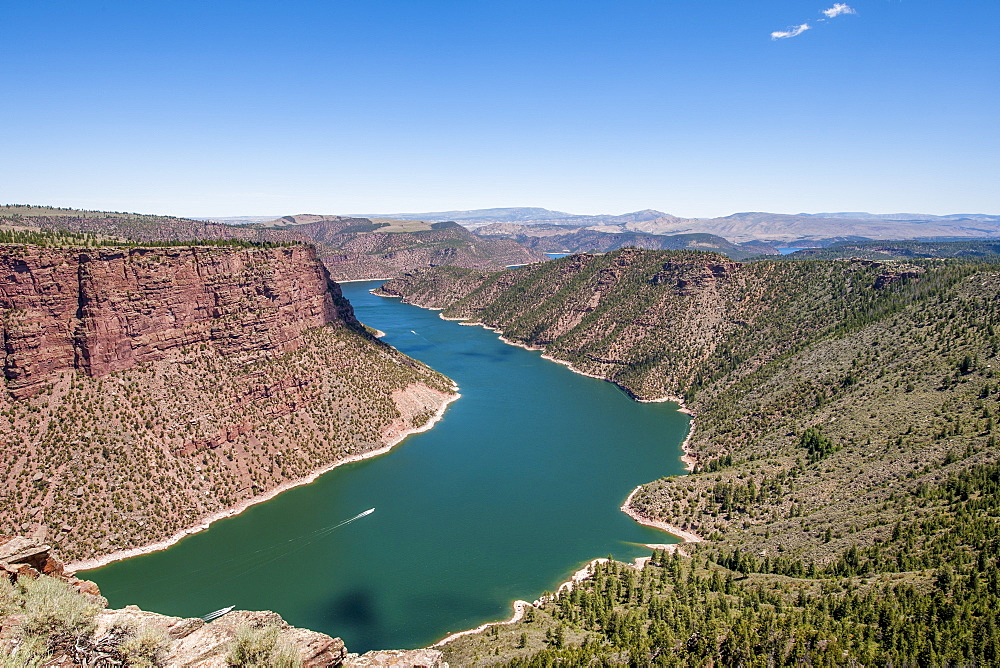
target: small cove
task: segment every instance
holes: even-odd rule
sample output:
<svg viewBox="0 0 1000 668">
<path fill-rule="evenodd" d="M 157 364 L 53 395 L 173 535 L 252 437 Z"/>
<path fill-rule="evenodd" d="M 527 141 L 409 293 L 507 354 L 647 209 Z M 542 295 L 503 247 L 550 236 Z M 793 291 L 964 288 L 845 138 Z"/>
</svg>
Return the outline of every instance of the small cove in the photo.
<svg viewBox="0 0 1000 668">
<path fill-rule="evenodd" d="M 344 466 L 184 540 L 164 551 L 138 557 L 81 574 L 96 581 L 114 608 L 132 604 L 169 615 L 199 616 L 232 603 L 241 609 L 274 610 L 292 624 L 342 637 L 351 651 L 427 646 L 449 633 L 507 617 L 514 598 L 532 599 L 556 586 L 587 560 L 610 554 L 624 561 L 650 552 L 642 543 L 671 541 L 665 533 L 638 525 L 618 509 L 634 486 L 664 475 L 683 473 L 679 449 L 689 422 L 671 403 L 640 404 L 611 384 L 576 374 L 534 352 L 501 343 L 495 333 L 442 320 L 437 313 L 368 294 L 378 281 L 343 284 L 360 320 L 386 333 L 385 341 L 456 380 L 462 396 L 431 431 L 408 438 L 387 455 Z M 377 512 L 335 530 L 329 528 L 374 506 Z"/>
</svg>

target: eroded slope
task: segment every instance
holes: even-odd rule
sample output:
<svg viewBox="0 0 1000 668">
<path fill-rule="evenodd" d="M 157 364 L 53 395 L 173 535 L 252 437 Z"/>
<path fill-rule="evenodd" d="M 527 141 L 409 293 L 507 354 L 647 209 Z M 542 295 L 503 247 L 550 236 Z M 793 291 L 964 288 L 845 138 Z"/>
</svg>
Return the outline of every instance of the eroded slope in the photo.
<svg viewBox="0 0 1000 668">
<path fill-rule="evenodd" d="M 511 239 L 481 239 L 456 223 L 431 223 L 332 216 L 287 216 L 279 221 L 276 230 L 305 236 L 317 244 L 319 254 L 335 280 L 367 280 L 394 277 L 415 269 L 439 266 L 455 266 L 496 271 L 507 266 L 545 261 L 547 257 L 542 253 L 529 249 Z"/>
<path fill-rule="evenodd" d="M 4 311 L 6 390 L 0 394 L 0 428 L 5 485 L 0 493 L 0 530 L 46 537 L 71 558 L 90 557 L 163 539 L 212 515 L 349 457 L 378 449 L 425 422 L 453 396 L 451 381 L 367 335 L 309 247 L 271 248 L 46 249 L 20 246 L 3 248 L 0 298 Z"/>
</svg>

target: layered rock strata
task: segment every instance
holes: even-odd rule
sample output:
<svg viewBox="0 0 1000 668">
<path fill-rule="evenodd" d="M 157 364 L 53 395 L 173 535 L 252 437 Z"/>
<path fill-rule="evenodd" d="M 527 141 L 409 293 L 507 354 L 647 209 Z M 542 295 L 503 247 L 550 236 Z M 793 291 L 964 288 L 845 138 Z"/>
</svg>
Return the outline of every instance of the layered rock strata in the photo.
<svg viewBox="0 0 1000 668">
<path fill-rule="evenodd" d="M 326 274 L 310 247 L 300 246 L 267 249 L 194 247 L 122 248 L 87 251 L 13 246 L 0 249 L 0 307 L 4 312 L 2 362 L 8 390 L 15 399 L 33 394 L 55 373 L 73 370 L 95 377 L 162 359 L 174 349 L 208 341 L 226 355 L 257 351 L 289 352 L 303 347 L 303 331 L 338 321 L 354 322 L 351 312 L 337 313 L 338 288 L 332 289 Z"/>
</svg>

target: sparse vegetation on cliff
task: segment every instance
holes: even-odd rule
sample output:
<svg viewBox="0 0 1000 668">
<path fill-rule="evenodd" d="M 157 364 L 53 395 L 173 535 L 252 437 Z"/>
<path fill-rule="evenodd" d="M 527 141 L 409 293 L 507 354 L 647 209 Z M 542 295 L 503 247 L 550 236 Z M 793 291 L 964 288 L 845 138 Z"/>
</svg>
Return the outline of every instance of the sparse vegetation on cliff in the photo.
<svg viewBox="0 0 1000 668">
<path fill-rule="evenodd" d="M 188 348 L 168 364 L 148 364 L 98 379 L 65 373 L 37 397 L 10 403 L 0 415 L 0 431 L 12 448 L 6 455 L 10 473 L 2 497 L 5 511 L 0 521 L 0 532 L 47 531 L 50 540 L 72 559 L 153 543 L 197 522 L 200 517 L 222 510 L 345 457 L 380 448 L 393 429 L 401 430 L 411 423 L 400 411 L 391 393 L 418 384 L 435 388 L 443 398 L 450 390 L 450 381 L 379 343 L 350 330 L 326 326 L 307 332 L 304 348 L 281 356 L 237 361 L 201 345 Z"/>
<path fill-rule="evenodd" d="M 278 641 L 279 628 L 275 626 L 268 626 L 257 628 L 247 625 L 238 628 L 226 658 L 226 664 L 233 667 L 254 668 L 295 668 L 303 664 L 295 649 Z"/>
<path fill-rule="evenodd" d="M 188 247 L 193 246 L 247 248 L 277 248 L 302 243 L 298 241 L 279 241 L 275 242 L 240 239 L 202 239 L 145 241 L 110 238 L 95 234 L 54 229 L 44 229 L 40 230 L 13 227 L 8 229 L 0 229 L 0 245 L 27 245 L 56 248 L 159 247 Z"/>
<path fill-rule="evenodd" d="M 217 668 L 228 666 L 251 668 L 295 668 L 309 661 L 309 665 L 341 665 L 346 653 L 342 641 L 319 633 L 291 628 L 277 614 L 238 612 L 207 625 L 201 619 L 181 619 L 144 612 L 132 607 L 121 610 L 105 610 L 106 602 L 100 596 L 81 593 L 63 579 L 36 574 L 32 577 L 21 577 L 13 584 L 5 577 L 0 577 L 0 601 L 10 598 L 15 604 L 0 612 L 0 666 L 7 668 L 34 668 L 38 666 L 116 666 L 142 668 L 195 665 Z"/>
<path fill-rule="evenodd" d="M 148 250 L 88 256 L 87 307 L 52 272 L 65 270 L 75 285 L 81 272 L 66 254 L 36 248 L 34 258 L 21 247 L 7 248 L 4 258 L 11 271 L 4 299 L 6 388 L 0 397 L 0 433 L 5 484 L 0 492 L 0 532 L 44 535 L 69 558 L 90 557 L 165 539 L 199 520 L 348 457 L 380 448 L 389 440 L 418 425 L 452 393 L 452 382 L 373 338 L 358 324 L 335 286 L 330 286 L 310 249 L 172 249 L 163 253 Z"/>
<path fill-rule="evenodd" d="M 154 242 L 158 245 L 169 242 L 182 243 L 197 240 L 203 244 L 210 241 L 241 241 L 265 244 L 308 243 L 311 239 L 293 232 L 278 230 L 263 230 L 253 226 L 237 226 L 166 216 L 131 213 L 90 211 L 27 205 L 0 205 L 0 227 L 18 229 L 23 232 L 39 234 L 38 240 L 41 245 L 58 245 L 49 242 L 51 236 L 67 238 L 71 235 L 83 235 L 91 241 L 91 245 Z"/>
</svg>

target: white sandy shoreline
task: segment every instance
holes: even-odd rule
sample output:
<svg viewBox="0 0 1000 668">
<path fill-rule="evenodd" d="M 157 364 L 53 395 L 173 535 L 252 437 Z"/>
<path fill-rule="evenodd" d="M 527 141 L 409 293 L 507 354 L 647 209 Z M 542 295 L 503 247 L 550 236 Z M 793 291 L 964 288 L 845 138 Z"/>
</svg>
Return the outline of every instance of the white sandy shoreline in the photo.
<svg viewBox="0 0 1000 668">
<path fill-rule="evenodd" d="M 520 599 L 514 601 L 512 605 L 513 609 L 513 614 L 509 619 L 501 621 L 485 623 L 473 629 L 452 633 L 429 647 L 432 648 L 437 648 L 460 637 L 479 633 L 493 626 L 500 625 L 507 625 L 515 623 L 519 621 L 523 618 L 526 608 L 533 604 Z"/>
<path fill-rule="evenodd" d="M 639 485 L 629 495 L 621 507 L 622 511 L 640 524 L 664 531 L 681 539 L 682 543 L 694 543 L 701 542 L 705 539 L 696 533 L 688 531 L 674 525 L 647 517 L 631 506 L 632 497 L 643 487 Z M 656 548 L 660 549 L 670 546 L 657 545 Z M 646 547 L 652 547 L 651 544 Z"/>
<path fill-rule="evenodd" d="M 290 489 L 311 483 L 321 476 L 338 467 L 386 454 L 396 445 L 410 435 L 427 431 L 433 427 L 443 416 L 448 406 L 461 397 L 456 386 L 454 395 L 447 397 L 435 413 L 424 425 L 404 430 L 397 434 L 390 436 L 386 444 L 379 448 L 347 457 L 316 470 L 304 477 L 286 482 L 262 494 L 243 501 L 200 519 L 197 524 L 179 531 L 166 539 L 142 546 L 116 551 L 109 554 L 73 562 L 66 565 L 66 569 L 71 572 L 95 569 L 122 560 L 167 549 L 184 538 L 209 528 L 211 524 L 221 519 L 238 515 L 251 506 L 268 501 Z"/>
<path fill-rule="evenodd" d="M 681 460 L 685 465 L 685 471 L 692 472 L 697 461 L 689 446 L 695 427 L 695 414 L 685 406 L 684 398 L 667 395 L 653 399 L 640 398 L 627 388 L 602 376 L 582 371 L 571 363 L 543 353 L 542 358 L 565 366 L 573 373 L 613 383 L 628 395 L 632 400 L 642 403 L 652 403 L 673 402 L 679 405 L 677 411 L 690 416 L 688 432 L 681 446 L 682 453 Z M 642 486 L 633 489 L 620 509 L 639 524 L 664 531 L 680 539 L 682 543 L 666 544 L 646 544 L 649 549 L 661 549 L 683 553 L 680 549 L 684 544 L 702 542 L 703 538 L 699 535 L 668 523 L 646 517 L 630 506 L 631 500 Z M 507 620 L 485 623 L 473 629 L 452 633 L 429 647 L 438 648 L 458 638 L 483 632 L 492 626 L 513 624 L 521 620 L 527 606 L 537 607 L 546 601 L 540 598 L 531 603 L 521 600 L 513 601 L 513 615 Z M 506 344 L 532 351 L 541 351 L 543 347 L 528 345 L 506 338 L 500 329 L 467 318 L 447 317 L 439 312 L 439 318 L 448 321 L 455 321 L 464 326 L 478 326 L 498 334 L 499 340 Z M 595 558 L 556 588 L 555 596 L 564 591 L 571 591 L 576 583 L 592 576 L 594 564 L 607 562 L 608 558 Z M 649 560 L 648 556 L 635 559 L 634 567 L 642 569 Z M 443 311 L 443 309 L 427 307 L 411 304 L 428 310 Z M 376 296 L 392 297 L 387 295 Z"/>
<path fill-rule="evenodd" d="M 650 399 L 640 397 L 629 389 L 610 379 L 578 369 L 570 362 L 556 358 L 546 353 L 542 353 L 541 358 L 564 366 L 574 373 L 614 384 L 633 400 L 642 403 L 657 403 L 672 402 L 678 405 L 678 412 L 688 415 L 690 419 L 687 435 L 681 445 L 682 455 L 680 459 L 685 465 L 685 470 L 692 473 L 698 459 L 690 449 L 690 444 L 695 428 L 695 414 L 687 407 L 683 398 L 671 395 Z M 502 330 L 471 319 L 458 317 L 447 317 L 439 312 L 439 318 L 446 321 L 454 321 L 463 326 L 478 326 L 497 334 L 500 341 L 509 345 L 531 351 L 542 351 L 545 347 L 529 345 L 506 338 L 503 334 Z M 400 299 L 405 303 L 429 310 L 436 311 L 443 311 L 443 309 L 422 306 L 405 301 L 401 296 L 379 295 L 373 292 L 377 296 Z"/>
<path fill-rule="evenodd" d="M 479 633 L 493 626 L 507 625 L 515 623 L 522 619 L 527 607 L 538 607 L 555 596 L 565 591 L 570 592 L 577 583 L 590 577 L 593 573 L 594 564 L 609 562 L 607 558 L 596 558 L 578 570 L 567 580 L 559 584 L 552 596 L 543 596 L 533 602 L 529 602 L 518 599 L 513 602 L 513 615 L 505 620 L 485 623 L 473 629 L 452 633 L 429 647 L 436 648 L 444 645 L 458 638 Z"/>
</svg>

